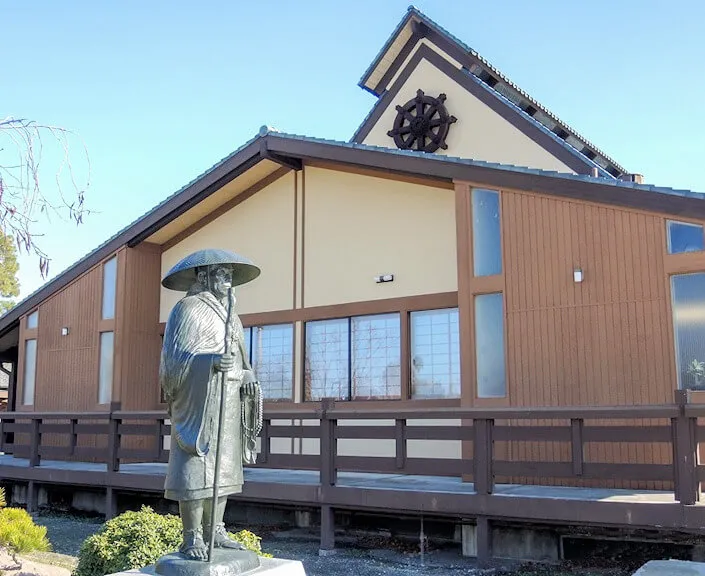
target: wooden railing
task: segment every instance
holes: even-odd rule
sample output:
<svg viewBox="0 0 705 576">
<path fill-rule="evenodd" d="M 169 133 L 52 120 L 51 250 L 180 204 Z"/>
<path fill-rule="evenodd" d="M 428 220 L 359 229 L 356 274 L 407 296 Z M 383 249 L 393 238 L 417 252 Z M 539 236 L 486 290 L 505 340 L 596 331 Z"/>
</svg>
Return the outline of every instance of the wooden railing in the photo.
<svg viewBox="0 0 705 576">
<path fill-rule="evenodd" d="M 687 404 L 684 400 L 670 405 L 627 407 L 528 408 L 468 409 L 444 408 L 421 411 L 414 409 L 350 409 L 326 399 L 316 408 L 266 410 L 257 467 L 318 470 L 322 488 L 335 486 L 339 471 L 347 471 L 459 477 L 473 481 L 476 494 L 492 494 L 497 477 L 555 478 L 570 481 L 657 481 L 672 484 L 676 501 L 691 505 L 700 500 L 700 482 L 705 480 L 705 467 L 698 463 L 698 443 L 705 441 L 705 430 L 698 426 L 698 418 L 705 418 L 705 405 Z M 0 450 L 29 459 L 29 467 L 39 466 L 43 458 L 67 458 L 104 462 L 110 471 L 118 472 L 123 462 L 166 462 L 169 456 L 163 440 L 171 433 L 167 414 L 163 412 L 134 412 L 119 411 L 110 413 L 39 413 L 17 412 L 0 414 Z M 671 456 L 665 464 L 629 461 L 598 462 L 586 458 L 586 444 L 616 444 L 666 445 Z M 500 443 L 542 442 L 563 444 L 571 457 L 563 461 L 517 460 L 500 457 L 494 447 Z M 409 457 L 409 440 L 454 440 L 463 453 L 457 458 Z M 339 450 L 338 440 L 393 441 L 394 449 L 382 456 L 351 455 Z M 312 444 L 300 453 L 274 448 L 275 438 Z M 48 435 L 62 439 L 61 445 L 50 445 L 42 440 Z M 90 438 L 93 446 L 82 446 L 81 437 Z M 376 421 L 374 425 L 353 425 L 361 420 Z M 661 424 L 641 425 L 642 420 L 656 420 Z M 12 446 L 6 439 L 9 433 L 15 434 Z"/>
</svg>

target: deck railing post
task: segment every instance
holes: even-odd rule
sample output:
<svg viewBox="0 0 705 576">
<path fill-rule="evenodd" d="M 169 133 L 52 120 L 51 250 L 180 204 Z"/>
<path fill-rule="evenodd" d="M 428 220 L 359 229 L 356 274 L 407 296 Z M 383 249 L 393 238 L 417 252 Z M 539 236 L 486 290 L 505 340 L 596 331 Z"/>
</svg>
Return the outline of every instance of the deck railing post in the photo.
<svg viewBox="0 0 705 576">
<path fill-rule="evenodd" d="M 337 477 L 335 461 L 336 461 L 337 444 L 335 436 L 336 430 L 336 421 L 335 417 L 331 418 L 330 411 L 332 411 L 335 405 L 335 401 L 330 398 L 324 398 L 321 404 L 320 431 L 320 453 L 321 463 L 320 478 L 321 484 L 324 489 L 336 484 Z"/>
<path fill-rule="evenodd" d="M 163 450 L 162 426 L 165 418 L 157 418 L 156 420 L 155 433 L 155 455 L 157 461 L 161 461 L 162 454 Z"/>
<path fill-rule="evenodd" d="M 119 426 L 121 422 L 121 419 L 111 414 L 109 422 L 108 449 L 108 471 L 116 472 L 119 471 L 119 451 L 120 443 Z"/>
<path fill-rule="evenodd" d="M 335 403 L 332 398 L 324 398 L 321 403 L 320 424 L 320 476 L 322 505 L 321 506 L 321 529 L 319 555 L 334 554 L 335 541 L 334 508 L 327 503 L 329 495 L 329 489 L 335 486 L 337 479 L 336 460 L 337 446 L 336 433 L 337 419 L 329 413 L 334 409 Z"/>
<path fill-rule="evenodd" d="M 678 417 L 672 418 L 672 438 L 674 477 L 674 495 L 676 500 L 685 505 L 691 505 L 700 500 L 700 494 L 697 471 L 697 451 L 696 430 L 697 422 L 696 418 L 686 416 L 685 409 L 687 402 L 687 390 L 676 390 L 675 399 L 679 409 Z"/>
<path fill-rule="evenodd" d="M 407 422 L 406 419 L 395 419 L 395 432 L 396 454 L 396 468 L 399 470 L 403 470 L 406 465 L 407 453 L 406 430 L 406 426 Z"/>
<path fill-rule="evenodd" d="M 574 475 L 578 476 L 582 476 L 584 469 L 584 454 L 583 431 L 584 420 L 579 418 L 571 419 L 571 441 L 572 463 L 572 470 Z"/>
<path fill-rule="evenodd" d="M 264 416 L 262 423 L 262 427 L 260 437 L 260 450 L 259 459 L 260 463 L 265 464 L 268 462 L 270 453 L 270 421 Z"/>
<path fill-rule="evenodd" d="M 70 456 L 74 456 L 77 445 L 78 434 L 77 433 L 78 419 L 73 417 L 70 421 L 70 440 L 69 444 L 70 452 Z"/>
<path fill-rule="evenodd" d="M 474 486 L 476 494 L 491 494 L 493 491 L 494 475 L 493 470 L 493 432 L 494 420 L 481 418 L 473 420 L 474 436 L 474 451 L 473 455 L 474 467 Z"/>
<path fill-rule="evenodd" d="M 37 417 L 31 417 L 31 442 L 29 466 L 34 467 L 39 466 L 41 457 L 40 456 L 41 432 L 41 427 L 42 419 Z"/>
</svg>

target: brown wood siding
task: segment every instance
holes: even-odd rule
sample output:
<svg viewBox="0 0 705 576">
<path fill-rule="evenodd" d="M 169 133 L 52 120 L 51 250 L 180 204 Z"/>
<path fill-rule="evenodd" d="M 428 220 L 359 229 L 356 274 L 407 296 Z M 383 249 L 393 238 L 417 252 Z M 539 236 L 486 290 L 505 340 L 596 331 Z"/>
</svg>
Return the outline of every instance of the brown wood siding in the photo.
<svg viewBox="0 0 705 576">
<path fill-rule="evenodd" d="M 39 306 L 39 320 L 36 332 L 37 354 L 34 406 L 18 406 L 22 410 L 45 411 L 93 412 L 108 409 L 98 405 L 98 367 L 99 337 L 98 326 L 100 318 L 102 291 L 102 267 L 98 266 L 85 274 Z M 106 447 L 105 439 L 90 435 L 81 435 L 78 439 L 78 447 Z M 47 433 L 42 439 L 43 444 L 50 446 L 65 445 L 65 437 Z M 18 393 L 21 400 L 23 394 L 24 358 L 21 359 L 22 371 L 18 375 Z M 20 352 L 24 356 L 24 338 L 29 334 L 24 331 L 21 335 Z M 19 443 L 29 442 L 27 435 L 18 435 L 17 439 Z M 62 336 L 61 327 L 69 327 L 69 335 Z M 26 319 L 21 320 L 23 326 Z"/>
<path fill-rule="evenodd" d="M 99 344 L 98 323 L 100 318 L 102 289 L 102 267 L 97 267 L 42 304 L 39 309 L 37 348 L 37 366 L 34 410 L 39 411 L 98 411 L 98 352 Z M 68 336 L 61 336 L 61 327 L 69 327 Z"/>
<path fill-rule="evenodd" d="M 511 406 L 623 405 L 668 403 L 673 401 L 673 350 L 668 328 L 670 322 L 667 287 L 664 268 L 665 222 L 660 216 L 521 193 L 504 191 L 502 195 L 503 231 L 506 288 L 505 301 L 507 319 L 508 397 Z M 664 445 L 628 444 L 601 445 L 598 449 L 588 443 L 585 453 L 586 461 L 617 462 L 670 463 L 671 455 Z M 564 443 L 521 442 L 509 446 L 509 459 L 561 461 L 570 460 L 569 446 Z M 573 267 L 583 268 L 584 281 L 578 284 L 573 281 Z M 647 486 L 635 481 L 618 485 L 634 488 Z M 532 483 L 551 483 L 549 479 L 531 479 Z M 647 487 L 662 487 L 654 482 Z"/>
<path fill-rule="evenodd" d="M 121 306 L 122 314 L 119 325 L 120 359 L 120 381 L 115 383 L 120 391 L 121 410 L 150 410 L 159 408 L 159 393 L 157 380 L 161 346 L 159 310 L 161 263 L 161 251 L 158 246 L 143 244 L 137 247 L 126 249 L 124 288 L 120 293 L 122 298 Z"/>
</svg>

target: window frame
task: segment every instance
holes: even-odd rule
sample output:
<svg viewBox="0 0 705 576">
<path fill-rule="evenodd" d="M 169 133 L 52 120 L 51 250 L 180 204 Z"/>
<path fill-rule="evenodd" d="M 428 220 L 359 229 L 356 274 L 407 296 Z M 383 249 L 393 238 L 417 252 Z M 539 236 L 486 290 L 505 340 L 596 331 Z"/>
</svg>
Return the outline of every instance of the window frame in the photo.
<svg viewBox="0 0 705 576">
<path fill-rule="evenodd" d="M 686 254 L 702 254 L 705 250 L 705 225 L 703 222 L 699 222 L 683 220 L 677 220 L 670 218 L 665 218 L 666 254 L 668 256 L 676 256 Z M 698 250 L 672 252 L 671 228 L 671 224 L 679 225 L 697 228 L 700 228 L 702 235 L 703 247 Z"/>
<path fill-rule="evenodd" d="M 263 397 L 263 402 L 281 403 L 286 402 L 293 402 L 295 397 L 296 373 L 295 369 L 296 347 L 296 326 L 294 322 L 277 322 L 273 323 L 266 323 L 259 324 L 243 325 L 243 330 L 246 335 L 249 331 L 250 337 L 250 345 L 249 349 L 243 344 L 248 356 L 247 360 L 252 367 L 256 377 L 259 379 L 259 375 L 257 372 L 257 368 L 253 363 L 252 330 L 258 328 L 263 328 L 279 326 L 290 326 L 292 339 L 291 344 L 291 387 L 289 396 L 281 398 L 271 398 Z"/>
<path fill-rule="evenodd" d="M 308 326 L 313 323 L 335 321 L 344 321 L 347 326 L 347 336 L 346 340 L 347 350 L 347 398 L 335 398 L 335 402 L 383 402 L 387 401 L 396 402 L 410 399 L 404 397 L 404 370 L 402 369 L 404 362 L 403 321 L 404 314 L 409 315 L 408 311 L 391 310 L 371 313 L 362 313 L 349 316 L 341 316 L 329 318 L 313 318 L 303 322 L 302 337 L 302 353 L 301 362 L 302 384 L 302 399 L 303 403 L 312 402 L 320 402 L 323 398 L 310 398 L 307 393 L 306 380 L 307 340 L 309 331 Z M 399 397 L 374 397 L 368 398 L 355 395 L 353 385 L 353 366 L 354 362 L 353 351 L 353 319 L 381 317 L 379 316 L 397 316 L 399 328 Z"/>
</svg>

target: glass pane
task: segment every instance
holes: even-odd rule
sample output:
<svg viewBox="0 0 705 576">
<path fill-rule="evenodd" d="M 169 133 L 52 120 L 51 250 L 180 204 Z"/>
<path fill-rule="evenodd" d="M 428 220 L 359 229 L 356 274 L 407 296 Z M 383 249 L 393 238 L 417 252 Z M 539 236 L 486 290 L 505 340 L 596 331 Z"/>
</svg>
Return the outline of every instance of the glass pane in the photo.
<svg viewBox="0 0 705 576">
<path fill-rule="evenodd" d="M 348 333 L 349 323 L 348 318 L 322 321 L 308 322 L 305 327 L 306 335 L 305 362 L 305 398 L 309 400 L 318 400 L 325 397 L 349 400 L 349 360 Z"/>
<path fill-rule="evenodd" d="M 112 394 L 113 366 L 114 332 L 104 332 L 100 334 L 100 356 L 99 379 L 99 387 L 98 400 L 99 404 L 106 404 L 110 402 Z"/>
<path fill-rule="evenodd" d="M 115 315 L 116 285 L 117 263 L 117 258 L 114 257 L 103 264 L 103 285 L 102 308 L 102 319 L 113 319 Z"/>
<path fill-rule="evenodd" d="M 23 405 L 34 405 L 36 371 L 36 363 L 37 343 L 36 339 L 26 340 L 25 343 L 24 371 L 23 388 Z"/>
<path fill-rule="evenodd" d="M 474 276 L 496 275 L 502 273 L 501 241 L 499 211 L 499 195 L 496 191 L 472 189 L 472 219 Z"/>
<path fill-rule="evenodd" d="M 452 309 L 415 312 L 411 313 L 411 382 L 413 399 L 432 398 L 460 398 L 460 365 L 458 309 Z"/>
<path fill-rule="evenodd" d="M 688 223 L 668 221 L 668 250 L 670 254 L 681 253 L 695 251 L 700 251 L 705 249 L 704 243 L 703 226 Z"/>
<path fill-rule="evenodd" d="M 679 388 L 700 390 L 705 389 L 705 273 L 683 275 L 671 277 L 672 288 L 672 302 L 676 352 L 676 358 Z"/>
<path fill-rule="evenodd" d="M 354 399 L 399 399 L 401 395 L 400 356 L 400 314 L 352 317 L 351 324 L 352 368 L 352 395 Z"/>
<path fill-rule="evenodd" d="M 248 360 L 252 366 L 253 361 L 252 357 L 251 338 L 252 327 L 248 327 L 244 329 L 244 347 L 247 354 Z"/>
<path fill-rule="evenodd" d="M 503 307 L 503 298 L 501 293 L 475 296 L 475 327 L 477 370 L 477 392 L 479 398 L 506 397 Z"/>
<path fill-rule="evenodd" d="M 253 368 L 261 384 L 264 398 L 272 400 L 292 400 L 293 380 L 293 324 L 256 327 L 251 330 L 255 339 L 253 354 Z"/>
<path fill-rule="evenodd" d="M 38 311 L 33 312 L 27 316 L 26 324 L 26 328 L 29 329 L 36 329 L 38 326 Z"/>
</svg>

